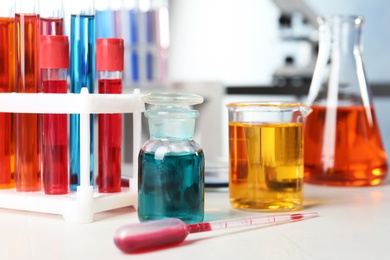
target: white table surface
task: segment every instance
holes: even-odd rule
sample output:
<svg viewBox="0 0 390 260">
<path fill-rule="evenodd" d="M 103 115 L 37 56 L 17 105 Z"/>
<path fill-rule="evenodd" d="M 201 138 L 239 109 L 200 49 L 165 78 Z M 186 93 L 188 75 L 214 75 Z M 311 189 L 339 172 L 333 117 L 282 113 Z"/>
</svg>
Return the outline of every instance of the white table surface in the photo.
<svg viewBox="0 0 390 260">
<path fill-rule="evenodd" d="M 137 216 L 132 206 L 95 215 L 94 223 L 77 225 L 65 223 L 61 216 L 5 209 L 0 209 L 0 259 L 32 259 L 36 260 L 55 259 L 177 259 L 370 259 L 390 259 L 390 180 L 383 184 L 375 187 L 343 188 L 305 185 L 305 207 L 301 212 L 317 211 L 321 217 L 276 226 L 239 228 L 194 234 L 190 234 L 184 242 L 177 246 L 144 253 L 126 255 L 116 248 L 113 242 L 114 231 L 121 225 L 138 222 Z M 222 189 L 207 190 L 205 200 L 205 220 L 213 220 L 246 216 L 254 216 L 272 214 L 241 211 L 233 209 L 228 202 L 228 190 Z"/>
</svg>

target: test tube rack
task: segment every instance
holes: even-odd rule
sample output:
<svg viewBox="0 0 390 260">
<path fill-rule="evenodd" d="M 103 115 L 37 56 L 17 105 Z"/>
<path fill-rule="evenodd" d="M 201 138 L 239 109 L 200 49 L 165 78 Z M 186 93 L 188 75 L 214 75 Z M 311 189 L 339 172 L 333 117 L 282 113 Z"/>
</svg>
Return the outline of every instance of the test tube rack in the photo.
<svg viewBox="0 0 390 260">
<path fill-rule="evenodd" d="M 146 108 L 141 98 L 143 96 L 137 88 L 132 94 L 89 94 L 87 88 L 82 88 L 81 93 L 77 94 L 70 93 L 66 94 L 28 93 L 0 93 L 0 112 L 21 113 L 58 114 L 80 114 L 80 184 L 76 191 L 63 195 L 46 195 L 43 191 L 33 192 L 19 192 L 14 189 L 0 189 L 0 208 L 20 210 L 62 215 L 66 222 L 80 224 L 93 222 L 94 214 L 118 208 L 129 206 L 137 207 L 138 153 L 141 146 L 141 117 Z M 133 113 L 133 174 L 129 181 L 129 187 L 122 187 L 122 191 L 117 193 L 98 193 L 89 182 L 90 168 L 90 115 L 102 113 Z"/>
</svg>

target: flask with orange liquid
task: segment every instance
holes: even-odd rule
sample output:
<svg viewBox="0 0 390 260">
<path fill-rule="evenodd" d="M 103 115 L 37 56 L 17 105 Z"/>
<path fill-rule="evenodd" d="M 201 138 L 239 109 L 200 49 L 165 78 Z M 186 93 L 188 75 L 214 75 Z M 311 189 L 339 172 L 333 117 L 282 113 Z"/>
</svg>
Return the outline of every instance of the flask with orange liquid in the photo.
<svg viewBox="0 0 390 260">
<path fill-rule="evenodd" d="M 305 149 L 304 161 L 305 167 L 304 173 L 306 182 L 315 184 L 339 186 L 368 186 L 377 185 L 383 181 L 387 174 L 388 169 L 386 153 L 383 146 L 370 89 L 366 80 L 362 57 L 361 31 L 364 18 L 357 16 L 335 16 L 319 17 L 320 30 L 319 39 L 319 53 L 308 97 L 307 103 L 313 110 L 311 116 L 307 118 L 304 131 Z"/>
</svg>

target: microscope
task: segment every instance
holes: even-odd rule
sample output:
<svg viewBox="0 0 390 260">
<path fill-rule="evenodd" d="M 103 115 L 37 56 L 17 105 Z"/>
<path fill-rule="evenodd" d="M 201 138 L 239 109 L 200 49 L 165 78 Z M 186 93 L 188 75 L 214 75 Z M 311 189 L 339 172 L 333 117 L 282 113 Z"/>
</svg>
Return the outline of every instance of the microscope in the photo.
<svg viewBox="0 0 390 260">
<path fill-rule="evenodd" d="M 303 0 L 272 0 L 276 6 L 280 9 L 279 25 L 281 40 L 284 42 L 282 46 L 288 48 L 285 51 L 283 65 L 275 70 L 272 81 L 273 85 L 279 87 L 296 87 L 307 86 L 311 81 L 312 74 L 313 74 L 318 51 L 318 32 L 317 13 Z"/>
</svg>

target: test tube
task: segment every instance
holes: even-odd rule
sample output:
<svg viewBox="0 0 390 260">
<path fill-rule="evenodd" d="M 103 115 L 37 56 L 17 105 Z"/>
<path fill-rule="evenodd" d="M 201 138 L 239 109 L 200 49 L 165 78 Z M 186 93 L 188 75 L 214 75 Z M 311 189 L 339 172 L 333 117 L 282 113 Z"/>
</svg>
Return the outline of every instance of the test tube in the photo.
<svg viewBox="0 0 390 260">
<path fill-rule="evenodd" d="M 94 0 L 73 0 L 71 9 L 71 24 L 70 49 L 71 53 L 70 58 L 70 75 L 71 79 L 70 86 L 71 93 L 80 93 L 82 87 L 86 87 L 90 93 L 94 93 L 95 67 L 95 25 L 94 4 Z M 70 114 L 70 189 L 75 191 L 80 184 L 80 114 Z M 93 179 L 94 157 L 93 152 L 94 148 L 93 127 L 93 114 L 90 117 L 90 184 L 93 185 Z"/>
<path fill-rule="evenodd" d="M 40 26 L 40 31 L 41 35 L 64 35 L 64 13 L 63 0 L 40 0 L 40 17 L 41 21 Z"/>
<path fill-rule="evenodd" d="M 16 10 L 15 19 L 17 31 L 16 30 L 17 66 L 17 92 L 22 93 L 37 93 L 39 90 L 40 73 L 39 72 L 39 34 L 40 30 L 39 4 L 39 0 L 22 1 L 24 0 L 16 0 Z M 41 152 L 41 128 L 38 115 L 29 113 L 16 113 L 16 120 L 16 191 L 39 191 L 41 188 L 41 164 L 40 160 Z"/>
<path fill-rule="evenodd" d="M 161 0 L 161 2 L 156 15 L 157 25 L 156 40 L 158 48 L 158 53 L 156 59 L 157 64 L 156 75 L 157 73 L 156 79 L 159 84 L 166 84 L 168 80 L 168 60 L 170 43 L 169 32 L 169 1 L 165 0 Z"/>
<path fill-rule="evenodd" d="M 14 10 L 15 1 L 11 0 L 9 1 L 5 1 L 0 9 L 0 60 L 3 66 L 0 66 L 0 93 L 6 93 L 15 91 L 15 35 L 15 8 Z M 10 113 L 0 113 L 0 189 L 7 188 L 15 188 L 15 167 L 14 165 L 15 155 L 14 114 Z"/>
<path fill-rule="evenodd" d="M 109 4 L 109 0 L 95 0 L 95 8 L 96 14 L 95 12 L 96 20 L 96 38 L 105 38 L 114 37 L 115 33 L 114 32 L 114 12 L 110 9 Z"/>
<path fill-rule="evenodd" d="M 124 30 L 126 28 L 127 30 L 127 26 L 124 28 L 125 14 L 124 10 L 123 12 L 124 6 L 123 0 L 110 0 L 109 3 L 110 9 L 111 9 L 113 13 L 114 33 L 116 38 L 124 38 Z"/>
<path fill-rule="evenodd" d="M 169 14 L 168 7 L 169 5 L 167 0 L 162 0 L 156 1 L 147 0 L 139 2 L 140 16 L 141 17 L 139 27 L 140 25 L 140 53 L 142 57 L 140 61 L 140 83 L 147 83 L 145 84 L 156 83 L 163 84 L 167 82 L 167 65 L 169 42 Z"/>
<path fill-rule="evenodd" d="M 98 172 L 97 183 L 99 188 L 99 192 L 106 193 L 117 192 L 121 192 L 121 169 L 122 147 L 122 114 L 117 113 L 111 114 L 99 114 L 98 121 L 98 142 L 99 146 L 98 159 Z M 98 88 L 99 93 L 104 94 L 122 94 L 122 74 L 124 67 L 124 40 L 119 38 L 102 38 L 97 40 L 97 54 Z"/>
<path fill-rule="evenodd" d="M 68 193 L 68 137 L 67 114 L 43 114 L 43 154 L 42 158 L 43 164 L 43 176 L 44 190 L 46 194 L 64 194 Z M 42 84 L 42 89 L 44 93 L 67 93 L 67 70 L 69 66 L 69 45 L 67 36 L 57 36 L 48 35 L 41 36 L 40 49 L 40 61 Z"/>
<path fill-rule="evenodd" d="M 123 26 L 128 29 L 124 34 L 126 47 L 125 54 L 126 59 L 125 62 L 125 80 L 132 84 L 135 84 L 139 82 L 139 36 L 139 22 L 140 12 L 138 2 L 137 0 L 124 0 L 123 4 L 124 6 L 124 11 L 127 15 L 127 26 Z"/>
</svg>

